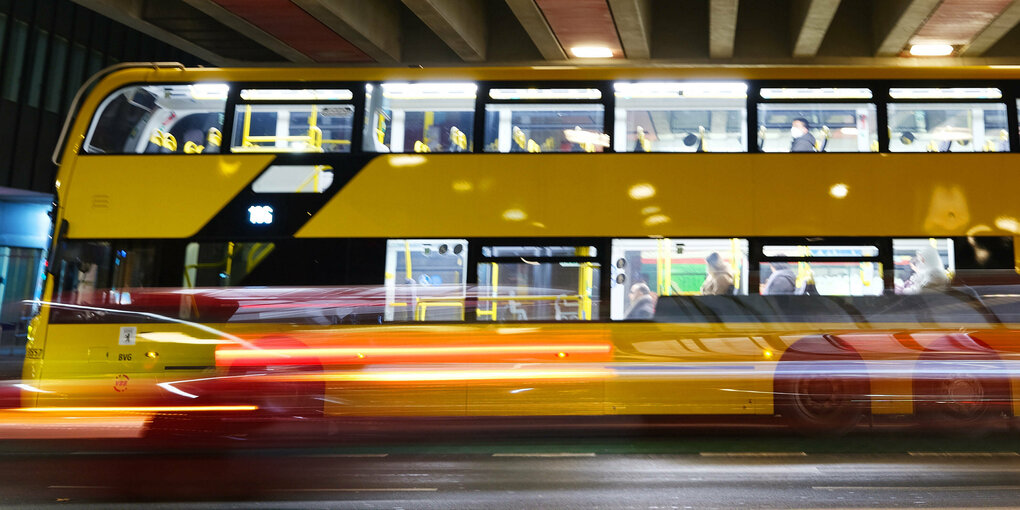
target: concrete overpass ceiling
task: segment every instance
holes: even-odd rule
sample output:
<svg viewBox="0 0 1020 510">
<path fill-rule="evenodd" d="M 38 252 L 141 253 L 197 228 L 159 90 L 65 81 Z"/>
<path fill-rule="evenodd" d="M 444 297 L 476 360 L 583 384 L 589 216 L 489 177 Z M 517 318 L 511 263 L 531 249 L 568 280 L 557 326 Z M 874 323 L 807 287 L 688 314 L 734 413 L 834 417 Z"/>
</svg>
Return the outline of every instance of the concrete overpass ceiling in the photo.
<svg viewBox="0 0 1020 510">
<path fill-rule="evenodd" d="M 608 56 L 603 58 L 624 58 L 624 53 L 607 0 L 534 0 L 542 12 L 560 45 L 566 52 L 567 58 L 578 58 L 573 52 L 584 48 L 603 47 Z"/>
<path fill-rule="evenodd" d="M 227 59 L 241 61 L 251 60 L 273 62 L 285 61 L 285 58 L 261 45 L 253 44 L 250 38 L 227 26 L 216 19 L 205 15 L 190 5 L 183 3 L 159 2 L 149 2 L 144 4 L 139 16 L 141 20 L 167 32 L 174 34 L 201 47 L 213 51 Z"/>
<path fill-rule="evenodd" d="M 157 38 L 216 65 L 275 64 L 382 65 L 492 65 L 561 63 L 609 65 L 675 64 L 853 64 L 890 65 L 1015 64 L 1020 56 L 1020 0 L 305 0 L 73 0 L 79 4 Z M 917 44 L 947 44 L 952 54 L 940 57 L 915 57 L 909 51 Z M 596 58 L 582 58 L 572 49 L 585 46 Z"/>
</svg>

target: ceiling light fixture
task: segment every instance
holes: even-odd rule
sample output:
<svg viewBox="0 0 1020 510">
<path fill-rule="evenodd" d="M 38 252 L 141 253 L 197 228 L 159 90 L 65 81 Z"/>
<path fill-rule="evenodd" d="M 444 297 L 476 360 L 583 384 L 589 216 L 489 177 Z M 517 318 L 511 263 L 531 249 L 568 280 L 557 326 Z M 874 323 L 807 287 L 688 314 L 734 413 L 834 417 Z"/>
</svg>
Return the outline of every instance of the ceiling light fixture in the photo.
<svg viewBox="0 0 1020 510">
<path fill-rule="evenodd" d="M 948 44 L 916 44 L 911 46 L 909 51 L 912 56 L 947 56 L 952 54 L 954 50 L 953 46 Z"/>
<path fill-rule="evenodd" d="M 577 46 L 570 48 L 570 52 L 577 58 L 611 58 L 614 56 L 611 48 L 603 46 Z"/>
</svg>

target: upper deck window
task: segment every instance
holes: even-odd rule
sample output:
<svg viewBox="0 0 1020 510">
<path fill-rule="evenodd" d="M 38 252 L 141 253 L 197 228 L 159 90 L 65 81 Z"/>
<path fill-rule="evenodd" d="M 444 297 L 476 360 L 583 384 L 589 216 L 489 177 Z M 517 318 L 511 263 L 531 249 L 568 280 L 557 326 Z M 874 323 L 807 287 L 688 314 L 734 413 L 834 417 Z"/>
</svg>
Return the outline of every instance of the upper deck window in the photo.
<svg viewBox="0 0 1020 510">
<path fill-rule="evenodd" d="M 616 130 L 615 151 L 622 152 L 741 152 L 746 151 L 746 84 L 738 82 L 701 83 L 693 82 L 620 82 L 614 84 L 616 99 Z"/>
<path fill-rule="evenodd" d="M 838 87 L 834 88 L 763 88 L 759 91 L 763 101 L 758 106 L 758 148 L 764 152 L 878 152 L 878 147 L 875 104 L 868 102 L 857 102 L 862 99 L 872 99 L 872 92 L 866 88 Z"/>
<path fill-rule="evenodd" d="M 354 106 L 351 102 L 354 94 L 348 89 L 245 89 L 241 91 L 241 102 L 235 107 L 232 152 L 350 152 Z"/>
<path fill-rule="evenodd" d="M 1003 96 L 998 88 L 976 88 L 890 88 L 890 96 L 897 101 L 888 104 L 888 120 L 890 133 L 890 152 L 1006 152 L 1010 151 L 1006 105 L 997 101 Z"/>
<path fill-rule="evenodd" d="M 104 100 L 92 122 L 83 147 L 86 154 L 102 154 L 175 153 L 183 154 L 219 153 L 228 85 L 201 83 L 199 84 L 130 86 L 118 90 Z"/>
<path fill-rule="evenodd" d="M 493 102 L 485 106 L 485 152 L 539 153 L 544 152 L 600 152 L 609 147 L 610 141 L 604 126 L 604 106 L 601 102 L 602 91 L 592 88 L 501 88 L 489 90 L 489 98 Z"/>
<path fill-rule="evenodd" d="M 379 85 L 366 84 L 366 113 L 364 150 L 370 152 L 470 152 L 473 133 L 474 113 L 477 85 L 473 83 L 406 83 L 390 82 Z"/>
</svg>

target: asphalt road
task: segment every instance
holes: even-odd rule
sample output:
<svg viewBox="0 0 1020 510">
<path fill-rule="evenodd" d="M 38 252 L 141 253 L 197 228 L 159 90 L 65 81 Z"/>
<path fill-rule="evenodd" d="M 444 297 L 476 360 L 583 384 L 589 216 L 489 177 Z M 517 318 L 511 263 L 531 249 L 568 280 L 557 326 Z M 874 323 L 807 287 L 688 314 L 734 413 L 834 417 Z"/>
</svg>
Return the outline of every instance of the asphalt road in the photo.
<svg viewBox="0 0 1020 510">
<path fill-rule="evenodd" d="M 327 446 L 232 448 L 153 447 L 130 441 L 0 443 L 0 507 L 48 505 L 138 508 L 142 502 L 151 507 L 196 508 L 362 508 L 447 509 L 514 508 L 605 509 L 732 508 L 884 508 L 1017 507 L 1020 497 L 1020 444 L 1011 433 L 984 439 L 956 439 L 895 433 L 831 439 L 807 440 L 781 434 L 756 437 L 671 435 L 630 437 L 607 435 L 551 439 L 521 437 L 353 441 Z"/>
</svg>

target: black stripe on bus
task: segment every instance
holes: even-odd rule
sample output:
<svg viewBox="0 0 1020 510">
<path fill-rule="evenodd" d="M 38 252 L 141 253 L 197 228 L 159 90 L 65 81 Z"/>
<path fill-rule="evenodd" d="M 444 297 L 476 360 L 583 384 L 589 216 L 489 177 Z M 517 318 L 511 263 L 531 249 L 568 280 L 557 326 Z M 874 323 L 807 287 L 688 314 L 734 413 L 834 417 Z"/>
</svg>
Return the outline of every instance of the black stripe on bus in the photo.
<svg viewBox="0 0 1020 510">
<path fill-rule="evenodd" d="M 255 193 L 251 183 L 235 196 L 194 236 L 200 239 L 224 239 L 232 241 L 260 240 L 292 237 L 362 169 L 379 154 L 280 154 L 259 175 L 260 177 L 269 167 L 283 165 L 327 165 L 332 168 L 333 181 L 323 193 Z M 251 223 L 249 208 L 266 205 L 272 209 L 272 222 L 265 224 Z M 257 175 L 252 182 L 258 180 Z"/>
</svg>

